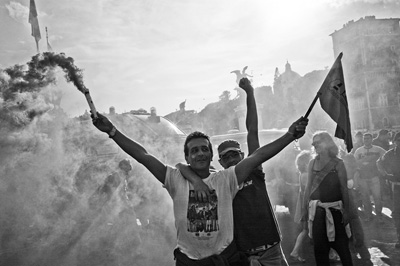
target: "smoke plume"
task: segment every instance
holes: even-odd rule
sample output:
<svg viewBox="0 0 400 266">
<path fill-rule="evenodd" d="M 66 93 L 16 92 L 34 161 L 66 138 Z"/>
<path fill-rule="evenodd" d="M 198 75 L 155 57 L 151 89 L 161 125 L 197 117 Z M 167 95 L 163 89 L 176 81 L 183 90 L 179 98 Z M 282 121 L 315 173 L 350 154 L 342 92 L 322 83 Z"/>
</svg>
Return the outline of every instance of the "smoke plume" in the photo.
<svg viewBox="0 0 400 266">
<path fill-rule="evenodd" d="M 60 77 L 60 68 L 64 71 L 67 81 L 71 81 L 82 93 L 85 89 L 82 78 L 82 71 L 73 64 L 73 59 L 61 54 L 44 53 L 33 57 L 26 65 L 17 65 L 0 70 L 0 174 L 0 265 L 136 265 L 173 265 L 172 253 L 175 243 L 171 200 L 162 185 L 142 166 L 131 160 L 133 168 L 129 173 L 122 173 L 117 164 L 127 156 L 105 135 L 96 130 L 88 116 L 70 119 L 60 107 L 63 89 L 57 86 L 57 81 Z M 150 136 L 144 127 L 123 115 L 112 117 L 116 125 L 128 135 L 137 139 L 159 158 L 181 158 L 182 148 L 166 138 Z"/>
</svg>

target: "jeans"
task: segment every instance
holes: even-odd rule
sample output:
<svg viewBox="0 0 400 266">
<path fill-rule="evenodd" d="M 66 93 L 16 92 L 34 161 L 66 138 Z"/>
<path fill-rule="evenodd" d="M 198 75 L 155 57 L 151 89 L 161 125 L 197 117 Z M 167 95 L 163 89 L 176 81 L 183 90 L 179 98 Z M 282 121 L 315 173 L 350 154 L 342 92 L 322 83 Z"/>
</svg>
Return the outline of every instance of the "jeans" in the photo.
<svg viewBox="0 0 400 266">
<path fill-rule="evenodd" d="M 381 215 L 382 213 L 382 207 L 380 182 L 379 177 L 374 177 L 371 179 L 366 179 L 360 178 L 359 183 L 361 191 L 363 204 L 364 206 L 364 212 L 365 210 L 367 216 L 371 217 L 372 215 L 372 206 L 370 198 L 370 193 L 372 193 L 375 205 L 375 211 L 376 215 Z"/>
<path fill-rule="evenodd" d="M 265 251 L 261 256 L 255 256 L 253 255 L 249 256 L 250 266 L 288 266 L 286 259 L 282 250 L 280 242 L 274 246 Z"/>
<path fill-rule="evenodd" d="M 343 266 L 349 266 L 353 265 L 352 260 L 351 254 L 349 248 L 349 240 L 342 222 L 342 214 L 340 210 L 331 209 L 332 214 L 334 222 L 335 230 L 335 241 L 329 242 L 327 235 L 326 224 L 326 210 L 320 207 L 317 207 L 314 219 L 312 228 L 313 232 L 312 236 L 314 244 L 314 254 L 317 265 L 330 265 L 329 258 L 329 252 L 331 247 L 337 252 L 339 256 Z"/>
</svg>

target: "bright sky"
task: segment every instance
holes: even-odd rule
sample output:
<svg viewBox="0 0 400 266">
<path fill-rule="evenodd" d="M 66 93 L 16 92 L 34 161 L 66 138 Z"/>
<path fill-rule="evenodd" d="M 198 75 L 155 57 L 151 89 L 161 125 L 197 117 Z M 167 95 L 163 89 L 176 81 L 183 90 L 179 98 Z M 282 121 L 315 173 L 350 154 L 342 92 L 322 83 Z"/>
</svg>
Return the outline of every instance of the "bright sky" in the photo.
<svg viewBox="0 0 400 266">
<path fill-rule="evenodd" d="M 348 21 L 371 15 L 381 18 L 400 18 L 400 0 L 200 0 L 171 0 L 167 1 L 151 0 L 35 0 L 42 37 L 39 43 L 41 52 L 46 51 L 45 26 L 49 31 L 49 41 L 55 52 L 62 52 L 74 58 L 76 65 L 84 70 L 84 80 L 99 112 L 108 112 L 109 106 L 115 106 L 117 113 L 143 108 L 147 110 L 154 106 L 160 116 L 178 110 L 179 104 L 186 99 L 186 109 L 200 111 L 210 102 L 215 102 L 224 90 L 228 90 L 235 96 L 235 75 L 229 72 L 248 66 L 247 73 L 253 75 L 254 85 L 272 85 L 275 68 L 283 72 L 287 59 L 294 70 L 301 75 L 331 66 L 334 60 L 331 33 L 342 28 Z M 36 52 L 36 46 L 28 24 L 29 0 L 0 0 L 0 68 L 27 63 Z M 62 105 L 71 116 L 79 115 L 89 109 L 83 95 L 71 84 L 60 83 L 65 89 Z"/>
</svg>

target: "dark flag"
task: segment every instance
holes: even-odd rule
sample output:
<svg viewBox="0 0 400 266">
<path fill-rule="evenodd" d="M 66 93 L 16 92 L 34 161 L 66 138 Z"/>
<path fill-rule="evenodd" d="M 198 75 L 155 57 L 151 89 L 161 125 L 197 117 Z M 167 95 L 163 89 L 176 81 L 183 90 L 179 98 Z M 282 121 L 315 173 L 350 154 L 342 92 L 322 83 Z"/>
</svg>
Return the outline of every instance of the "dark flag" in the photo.
<svg viewBox="0 0 400 266">
<path fill-rule="evenodd" d="M 29 22 L 31 25 L 31 34 L 35 39 L 37 47 L 37 51 L 39 54 L 39 47 L 38 43 L 41 38 L 39 24 L 37 16 L 37 12 L 35 2 L 34 0 L 30 0 L 30 7 L 29 18 Z"/>
<path fill-rule="evenodd" d="M 343 54 L 340 53 L 329 72 L 320 89 L 318 93 L 320 102 L 322 108 L 337 124 L 335 135 L 337 137 L 344 140 L 348 152 L 352 151 L 353 146 L 352 139 L 350 122 L 348 104 L 346 93 L 342 66 L 341 59 Z"/>
</svg>

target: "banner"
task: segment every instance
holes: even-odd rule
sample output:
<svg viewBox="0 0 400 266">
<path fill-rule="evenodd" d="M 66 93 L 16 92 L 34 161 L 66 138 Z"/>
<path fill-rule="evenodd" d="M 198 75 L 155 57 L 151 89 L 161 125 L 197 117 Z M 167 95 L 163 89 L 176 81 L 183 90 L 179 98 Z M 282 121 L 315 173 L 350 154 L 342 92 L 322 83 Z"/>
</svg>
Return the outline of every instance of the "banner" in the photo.
<svg viewBox="0 0 400 266">
<path fill-rule="evenodd" d="M 337 128 L 334 136 L 344 140 L 349 153 L 353 147 L 348 104 L 346 93 L 342 66 L 341 59 L 343 54 L 340 53 L 329 72 L 322 85 L 319 91 L 319 98 L 322 109 L 337 123 Z"/>
</svg>

